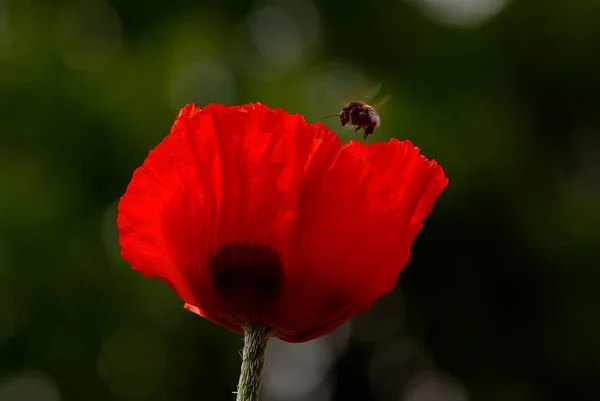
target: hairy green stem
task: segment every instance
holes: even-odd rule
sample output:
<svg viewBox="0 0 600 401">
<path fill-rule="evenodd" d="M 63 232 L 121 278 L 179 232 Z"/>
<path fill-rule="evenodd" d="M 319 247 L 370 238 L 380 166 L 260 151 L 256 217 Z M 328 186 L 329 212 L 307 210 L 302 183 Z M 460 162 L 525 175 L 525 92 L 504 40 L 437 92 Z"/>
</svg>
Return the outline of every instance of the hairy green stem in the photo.
<svg viewBox="0 0 600 401">
<path fill-rule="evenodd" d="M 239 381 L 236 401 L 258 401 L 263 374 L 266 351 L 269 338 L 269 329 L 264 327 L 246 327 L 245 330 L 244 344 L 242 356 L 243 359 Z"/>
</svg>

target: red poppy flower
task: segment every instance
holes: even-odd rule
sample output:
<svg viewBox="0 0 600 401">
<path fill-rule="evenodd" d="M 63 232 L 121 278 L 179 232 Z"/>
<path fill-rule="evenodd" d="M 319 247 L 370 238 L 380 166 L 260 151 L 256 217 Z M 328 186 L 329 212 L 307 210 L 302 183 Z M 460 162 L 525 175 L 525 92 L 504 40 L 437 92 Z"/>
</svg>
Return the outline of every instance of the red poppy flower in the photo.
<svg viewBox="0 0 600 401">
<path fill-rule="evenodd" d="M 141 167 L 137 169 L 118 207 L 118 223 L 122 256 L 138 271 L 149 277 L 160 277 L 185 301 L 186 308 L 236 333 L 243 333 L 243 326 L 268 326 L 271 335 L 289 342 L 307 341 L 332 330 L 368 308 L 381 296 L 394 288 L 399 273 L 408 261 L 412 242 L 447 182 L 442 169 L 435 161 L 428 161 L 411 142 L 394 140 L 367 145 L 354 141 L 344 146 L 333 132 L 319 124 L 308 124 L 301 115 L 293 115 L 256 103 L 235 107 L 211 105 L 201 109 L 189 104 L 181 110 L 169 134 L 149 155 Z"/>
</svg>

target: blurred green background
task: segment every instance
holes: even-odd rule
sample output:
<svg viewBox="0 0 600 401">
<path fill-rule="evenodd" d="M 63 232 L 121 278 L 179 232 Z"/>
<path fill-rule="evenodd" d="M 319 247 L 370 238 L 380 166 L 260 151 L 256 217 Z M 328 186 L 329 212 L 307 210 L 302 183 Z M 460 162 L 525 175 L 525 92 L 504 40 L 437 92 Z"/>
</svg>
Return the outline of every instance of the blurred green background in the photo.
<svg viewBox="0 0 600 401">
<path fill-rule="evenodd" d="M 0 0 L 0 401 L 150 401 L 233 400 L 240 363 L 240 338 L 182 309 L 181 300 L 159 280 L 146 280 L 119 257 L 114 209 L 136 167 L 169 130 L 178 109 L 187 102 L 238 104 L 255 101 L 301 113 L 312 123 L 338 111 L 345 101 L 365 96 L 380 81 L 383 95 L 393 96 L 381 109 L 383 125 L 369 140 L 409 139 L 442 165 L 451 181 L 414 244 L 412 260 L 400 276 L 399 287 L 368 312 L 326 337 L 301 345 L 270 344 L 263 400 L 491 401 L 600 400 L 600 273 L 597 249 L 600 233 L 600 2 L 592 0 L 354 0 L 174 1 L 76 0 Z M 345 142 L 354 136 L 331 118 L 325 121 Z"/>
</svg>

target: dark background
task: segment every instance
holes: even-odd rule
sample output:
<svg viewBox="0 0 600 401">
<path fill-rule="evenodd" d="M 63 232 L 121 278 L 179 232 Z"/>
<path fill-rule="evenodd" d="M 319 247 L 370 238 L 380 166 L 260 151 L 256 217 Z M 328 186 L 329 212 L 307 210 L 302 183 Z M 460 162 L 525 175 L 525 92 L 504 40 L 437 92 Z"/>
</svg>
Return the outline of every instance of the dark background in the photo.
<svg viewBox="0 0 600 401">
<path fill-rule="evenodd" d="M 365 96 L 378 81 L 383 85 L 380 94 L 393 96 L 380 110 L 383 124 L 371 139 L 408 138 L 444 167 L 450 182 L 413 246 L 413 258 L 400 276 L 398 288 L 365 313 L 329 336 L 302 345 L 270 344 L 263 400 L 326 401 L 495 401 L 600 400 L 600 275 L 597 247 L 600 236 L 600 2 L 591 0 L 376 0 L 368 2 L 331 0 L 215 1 L 0 0 L 0 401 L 152 401 L 233 400 L 240 363 L 240 338 L 182 309 L 181 300 L 160 281 L 145 279 L 120 259 L 115 226 L 116 203 L 149 150 L 167 134 L 179 108 L 187 102 L 238 104 L 255 101 L 301 113 L 312 123 L 338 111 L 345 101 Z M 331 118 L 325 121 L 345 142 L 354 136 Z"/>
</svg>

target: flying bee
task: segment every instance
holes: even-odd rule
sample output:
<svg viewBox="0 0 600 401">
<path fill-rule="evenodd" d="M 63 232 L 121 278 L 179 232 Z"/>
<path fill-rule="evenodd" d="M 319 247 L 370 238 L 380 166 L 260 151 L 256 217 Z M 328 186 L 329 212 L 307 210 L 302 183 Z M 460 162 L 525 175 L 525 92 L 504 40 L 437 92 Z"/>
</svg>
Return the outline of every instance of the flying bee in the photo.
<svg viewBox="0 0 600 401">
<path fill-rule="evenodd" d="M 368 136 L 374 133 L 375 128 L 379 127 L 381 123 L 380 117 L 376 109 L 384 104 L 390 97 L 389 95 L 380 100 L 374 105 L 372 106 L 363 101 L 352 101 L 345 104 L 338 114 L 333 114 L 325 117 L 325 118 L 338 117 L 343 128 L 347 124 L 353 127 L 353 130 L 356 136 L 359 130 L 363 129 L 363 141 L 366 141 Z M 376 88 L 375 93 L 379 91 L 380 85 Z"/>
</svg>

